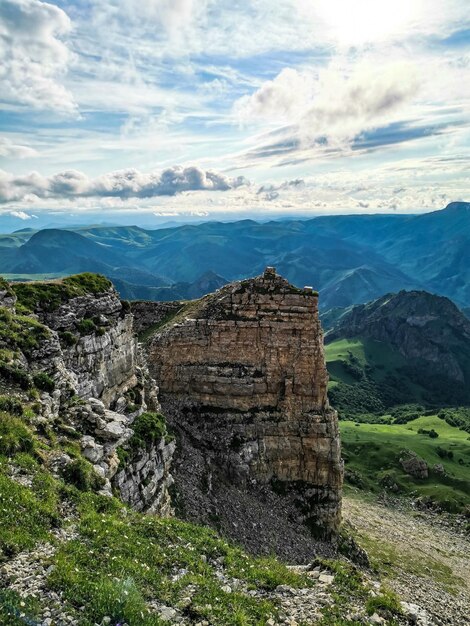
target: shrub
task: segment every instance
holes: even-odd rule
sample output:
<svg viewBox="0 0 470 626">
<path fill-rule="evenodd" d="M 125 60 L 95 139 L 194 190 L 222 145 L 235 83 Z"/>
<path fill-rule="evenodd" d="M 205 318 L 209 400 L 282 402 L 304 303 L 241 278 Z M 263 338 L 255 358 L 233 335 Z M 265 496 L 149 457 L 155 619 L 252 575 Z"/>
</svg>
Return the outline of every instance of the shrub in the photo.
<svg viewBox="0 0 470 626">
<path fill-rule="evenodd" d="M 31 389 L 32 385 L 32 381 L 28 373 L 23 369 L 16 366 L 0 362 L 0 376 L 12 383 L 17 385 L 21 388 L 25 390 Z"/>
<path fill-rule="evenodd" d="M 90 463 L 81 458 L 77 458 L 63 468 L 62 474 L 65 481 L 73 485 L 82 491 L 98 490 L 103 484 L 103 480 L 94 470 Z"/>
<path fill-rule="evenodd" d="M 33 375 L 33 379 L 34 385 L 39 389 L 51 393 L 55 388 L 55 383 L 53 379 L 45 372 L 39 372 Z"/>
<path fill-rule="evenodd" d="M 24 412 L 23 406 L 20 400 L 12 396 L 0 396 L 0 411 L 9 413 L 13 415 L 19 416 L 23 415 L 23 410 Z"/>
<path fill-rule="evenodd" d="M 417 430 L 418 434 L 428 435 L 431 438 L 437 438 L 440 436 L 439 435 L 434 429 L 428 430 L 421 428 Z"/>
<path fill-rule="evenodd" d="M 436 452 L 440 458 L 446 458 L 453 459 L 454 454 L 452 450 L 445 450 L 447 449 L 440 447 L 442 446 L 436 446 Z"/>
<path fill-rule="evenodd" d="M 0 454 L 10 456 L 22 452 L 30 453 L 34 451 L 34 440 L 31 432 L 22 421 L 6 413 L 0 415 Z"/>
<path fill-rule="evenodd" d="M 65 345 L 70 347 L 76 344 L 78 340 L 77 338 L 72 332 L 68 331 L 63 331 L 65 332 L 59 333 L 60 340 L 65 344 Z"/>
<path fill-rule="evenodd" d="M 140 447 L 160 441 L 166 435 L 166 425 L 164 416 L 160 413 L 146 412 L 137 417 L 132 426 L 134 433 L 129 442 L 132 447 Z"/>
<path fill-rule="evenodd" d="M 87 318 L 80 320 L 77 324 L 77 328 L 81 335 L 87 335 L 91 334 L 96 330 L 96 326 L 93 320 L 88 318 Z"/>
<path fill-rule="evenodd" d="M 172 437 L 168 434 L 164 417 L 161 413 L 146 412 L 137 417 L 132 424 L 132 428 L 134 432 L 132 436 L 123 448 L 118 449 L 118 455 L 122 464 L 125 464 L 137 450 L 144 448 L 157 443 L 164 438 L 167 442 L 172 440 Z"/>
</svg>

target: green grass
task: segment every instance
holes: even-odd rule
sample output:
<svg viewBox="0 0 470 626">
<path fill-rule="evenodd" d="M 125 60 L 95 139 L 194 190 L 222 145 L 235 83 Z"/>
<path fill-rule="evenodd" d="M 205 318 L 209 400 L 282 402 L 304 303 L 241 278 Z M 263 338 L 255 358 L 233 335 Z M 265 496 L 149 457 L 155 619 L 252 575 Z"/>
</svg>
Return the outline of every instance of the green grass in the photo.
<svg viewBox="0 0 470 626">
<path fill-rule="evenodd" d="M 50 529 L 60 525 L 60 517 L 58 511 L 58 483 L 46 472 L 40 469 L 35 470 L 31 489 L 16 482 L 6 474 L 4 467 L 5 461 L 0 459 L 0 558 L 10 556 L 24 549 L 32 549 L 38 541 L 47 541 L 50 537 Z"/>
<path fill-rule="evenodd" d="M 381 483 L 387 477 L 398 486 L 402 493 L 429 497 L 450 511 L 458 511 L 470 504 L 470 442 L 468 433 L 451 426 L 436 416 L 424 416 L 404 424 L 373 424 L 342 421 L 340 425 L 346 468 L 346 476 L 359 476 L 364 488 L 376 492 L 382 489 Z M 405 473 L 399 463 L 399 459 L 403 450 L 412 450 L 427 462 L 430 469 L 429 478 L 423 480 L 415 479 Z M 435 430 L 439 436 L 434 438 L 418 433 L 418 429 Z M 438 448 L 453 452 L 453 458 L 442 458 L 438 453 Z M 446 473 L 445 477 L 432 469 L 436 464 L 442 464 Z"/>
<path fill-rule="evenodd" d="M 429 391 L 414 381 L 407 372 L 407 362 L 401 354 L 386 343 L 370 339 L 356 338 L 352 339 L 340 339 L 325 345 L 325 356 L 330 379 L 329 388 L 332 404 L 339 410 L 341 415 L 347 418 L 362 413 L 384 413 L 387 408 L 408 403 L 422 403 L 429 395 Z"/>
<path fill-rule="evenodd" d="M 304 587 L 309 582 L 274 560 L 249 557 L 217 536 L 212 530 L 179 521 L 133 514 L 122 508 L 100 512 L 95 504 L 84 511 L 80 525 L 80 539 L 62 546 L 56 558 L 55 567 L 50 579 L 51 586 L 63 593 L 65 601 L 76 607 L 85 606 L 84 618 L 86 624 L 100 621 L 107 614 L 113 622 L 126 621 L 136 626 L 159 624 L 158 620 L 146 612 L 146 601 L 156 599 L 170 606 L 178 606 L 184 598 L 188 585 L 195 585 L 195 592 L 191 604 L 191 616 L 195 619 L 208 619 L 211 624 L 230 625 L 263 624 L 278 612 L 273 604 L 236 591 L 229 593 L 223 591 L 214 566 L 217 559 L 223 560 L 228 575 L 237 577 L 253 587 L 272 589 L 279 584 Z"/>
<path fill-rule="evenodd" d="M 50 331 L 42 324 L 28 316 L 14 314 L 4 307 L 0 307 L 0 347 L 14 352 L 19 350 L 28 355 L 32 349 L 38 346 L 40 342 L 50 336 Z"/>
<path fill-rule="evenodd" d="M 271 601 L 253 597 L 242 590 L 234 589 L 230 593 L 222 589 L 224 582 L 217 575 L 222 566 L 227 577 L 240 579 L 247 588 L 272 590 L 280 583 L 299 588 L 313 585 L 308 577 L 295 573 L 273 558 L 254 558 L 227 542 L 210 529 L 172 519 L 163 519 L 133 512 L 116 499 L 103 497 L 89 491 L 81 491 L 81 485 L 67 484 L 63 478 L 55 478 L 47 471 L 47 457 L 52 451 L 63 450 L 73 453 L 77 444 L 53 437 L 40 436 L 17 417 L 2 415 L 0 441 L 5 446 L 0 452 L 0 562 L 23 550 L 30 550 L 39 542 L 57 543 L 50 532 L 62 524 L 59 505 L 66 501 L 77 511 L 78 539 L 60 544 L 56 553 L 49 559 L 53 567 L 48 580 L 49 586 L 61 593 L 62 610 L 76 618 L 80 626 L 92 626 L 108 616 L 113 624 L 126 622 L 135 626 L 158 626 L 162 623 L 158 616 L 148 612 L 147 601 L 155 600 L 180 609 L 194 621 L 207 620 L 214 626 L 264 626 L 279 610 Z M 12 626 L 36 617 L 38 606 L 0 588 L 0 622 Z M 31 487 L 20 484 L 9 475 L 11 464 L 22 469 L 22 475 L 32 482 Z M 193 595 L 189 606 L 184 605 L 189 585 L 193 586 Z"/>
<path fill-rule="evenodd" d="M 18 298 L 18 305 L 26 312 L 33 312 L 40 308 L 47 311 L 54 311 L 63 303 L 75 297 L 106 292 L 112 287 L 112 283 L 105 277 L 98 274 L 88 273 L 84 273 L 67 277 L 59 280 L 47 282 L 37 282 L 13 283 L 11 286 Z"/>
<path fill-rule="evenodd" d="M 363 369 L 367 366 L 372 368 L 371 374 L 373 379 L 379 382 L 383 381 L 388 375 L 393 375 L 402 367 L 406 365 L 406 360 L 401 354 L 386 343 L 370 339 L 339 339 L 325 346 L 325 356 L 329 372 L 332 380 L 341 381 L 350 384 L 352 379 L 344 365 L 353 358 Z"/>
</svg>

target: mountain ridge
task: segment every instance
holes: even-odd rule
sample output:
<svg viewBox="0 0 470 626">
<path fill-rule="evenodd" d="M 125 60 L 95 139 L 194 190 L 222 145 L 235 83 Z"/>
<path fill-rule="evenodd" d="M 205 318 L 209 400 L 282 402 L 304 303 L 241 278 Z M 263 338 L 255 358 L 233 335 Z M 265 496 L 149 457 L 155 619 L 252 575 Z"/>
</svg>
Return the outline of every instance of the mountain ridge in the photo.
<svg viewBox="0 0 470 626">
<path fill-rule="evenodd" d="M 207 222 L 153 230 L 147 230 L 138 226 L 97 226 L 48 230 L 0 237 L 0 272 L 10 275 L 43 275 L 57 270 L 66 273 L 95 270 L 116 277 L 116 268 L 125 267 L 146 272 L 159 277 L 169 284 L 194 282 L 210 270 L 230 282 L 261 272 L 266 265 L 275 265 L 293 283 L 300 287 L 308 284 L 319 290 L 322 310 L 362 303 L 401 289 L 423 289 L 447 296 L 463 307 L 470 307 L 470 203 L 456 202 L 441 210 L 419 215 L 369 214 L 365 215 L 319 216 L 310 219 L 260 222 L 245 220 L 229 222 Z M 125 289 L 140 299 L 149 296 L 149 285 L 141 284 L 131 271 L 118 278 L 132 286 Z M 60 261 L 44 254 L 41 232 L 46 232 L 60 256 L 62 248 L 67 248 Z M 74 233 L 77 238 L 70 245 L 67 233 Z M 175 299 L 170 292 L 167 299 Z"/>
</svg>

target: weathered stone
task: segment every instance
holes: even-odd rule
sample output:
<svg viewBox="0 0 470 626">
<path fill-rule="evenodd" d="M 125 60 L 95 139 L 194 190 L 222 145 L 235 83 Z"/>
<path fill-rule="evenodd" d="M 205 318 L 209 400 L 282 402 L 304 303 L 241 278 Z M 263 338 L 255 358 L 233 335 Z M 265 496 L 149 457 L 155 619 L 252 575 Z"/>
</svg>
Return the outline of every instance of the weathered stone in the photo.
<svg viewBox="0 0 470 626">
<path fill-rule="evenodd" d="M 411 451 L 407 451 L 405 455 L 400 458 L 400 462 L 405 472 L 410 475 L 416 478 L 422 479 L 426 479 L 429 475 L 428 466 L 425 460 L 421 458 L 415 453 Z"/>
<path fill-rule="evenodd" d="M 90 436 L 84 436 L 81 440 L 81 447 L 83 456 L 91 462 L 96 463 L 102 459 L 104 454 L 102 445 L 96 443 L 95 439 Z"/>
<path fill-rule="evenodd" d="M 316 293 L 295 288 L 269 268 L 264 274 L 254 279 L 233 283 L 178 312 L 178 323 L 165 325 L 152 339 L 149 349 L 149 367 L 160 387 L 162 406 L 174 421 L 215 454 L 216 461 L 232 480 L 243 484 L 254 479 L 262 483 L 279 483 L 296 490 L 302 518 L 321 536 L 327 537 L 336 532 L 340 519 L 342 472 L 337 415 L 329 406 L 327 396 L 328 375 L 326 370 Z"/>
</svg>

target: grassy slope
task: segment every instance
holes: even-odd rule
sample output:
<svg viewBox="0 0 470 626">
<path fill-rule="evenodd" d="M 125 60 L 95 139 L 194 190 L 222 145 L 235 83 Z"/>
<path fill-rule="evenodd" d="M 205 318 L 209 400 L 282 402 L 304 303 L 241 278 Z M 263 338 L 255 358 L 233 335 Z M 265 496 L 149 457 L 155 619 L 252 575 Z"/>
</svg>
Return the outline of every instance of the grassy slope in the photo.
<svg viewBox="0 0 470 626">
<path fill-rule="evenodd" d="M 390 386 L 407 395 L 400 399 L 401 401 L 422 403 L 427 394 L 424 388 L 410 380 L 400 369 L 407 365 L 406 360 L 401 354 L 386 343 L 371 339 L 353 338 L 355 339 L 340 339 L 325 345 L 325 356 L 330 377 L 329 388 L 333 388 L 340 384 L 353 385 L 359 381 L 353 377 L 348 370 L 347 364 L 356 360 L 360 367 L 366 370 L 369 379 L 380 387 L 386 382 Z"/>
<path fill-rule="evenodd" d="M 425 416 L 403 425 L 371 424 L 357 424 L 347 421 L 341 422 L 341 431 L 347 474 L 352 471 L 360 477 L 365 488 L 375 492 L 381 489 L 380 482 L 386 472 L 403 492 L 408 493 L 414 492 L 418 495 L 428 496 L 442 504 L 450 510 L 460 510 L 470 503 L 470 439 L 468 434 L 452 426 L 435 416 Z M 414 479 L 406 474 L 401 467 L 399 459 L 403 450 L 412 450 L 427 462 L 431 469 L 429 479 L 424 480 Z M 418 434 L 418 429 L 434 430 L 439 434 L 439 438 L 431 439 L 428 435 Z M 437 451 L 438 447 L 453 452 L 453 458 L 441 458 Z M 445 477 L 432 469 L 437 464 L 442 464 L 446 472 Z"/>
<path fill-rule="evenodd" d="M 106 615 L 111 626 L 127 623 L 131 626 L 164 626 L 156 611 L 150 611 L 149 601 L 175 608 L 188 617 L 191 623 L 209 623 L 213 626 L 266 626 L 277 620 L 279 608 L 276 598 L 268 595 L 280 585 L 298 588 L 305 593 L 317 583 L 305 574 L 292 571 L 274 558 L 254 558 L 227 542 L 212 530 L 175 519 L 162 519 L 133 512 L 116 499 L 99 496 L 75 476 L 67 474 L 60 478 L 49 473 L 48 464 L 53 455 L 64 450 L 80 459 L 77 442 L 47 429 L 38 434 L 31 424 L 28 409 L 24 416 L 16 418 L 0 412 L 0 566 L 20 553 L 22 562 L 39 559 L 27 553 L 48 541 L 54 548 L 47 553 L 45 587 L 60 593 L 60 609 L 82 626 L 101 624 Z M 374 612 L 363 575 L 345 562 L 329 561 L 322 564 L 335 573 L 335 581 L 331 588 L 335 598 L 334 605 L 325 607 L 318 626 L 359 626 L 362 622 L 344 617 L 348 602 L 361 603 L 369 613 Z M 22 597 L 10 587 L 8 577 L 0 580 L 0 624 L 7 626 L 40 623 L 44 607 L 44 595 Z M 92 468 L 81 458 L 81 473 Z M 238 582 L 228 589 L 226 580 Z M 396 626 L 396 619 L 386 622 Z"/>
<path fill-rule="evenodd" d="M 340 339 L 325 346 L 325 353 L 328 368 L 332 381 L 341 381 L 351 384 L 351 379 L 346 370 L 342 367 L 342 363 L 347 360 L 351 353 L 354 357 L 358 359 L 362 366 L 370 365 L 373 369 L 372 376 L 378 383 L 388 374 L 395 374 L 398 369 L 406 364 L 405 358 L 399 353 L 386 343 L 370 339 L 360 339 Z"/>
</svg>

